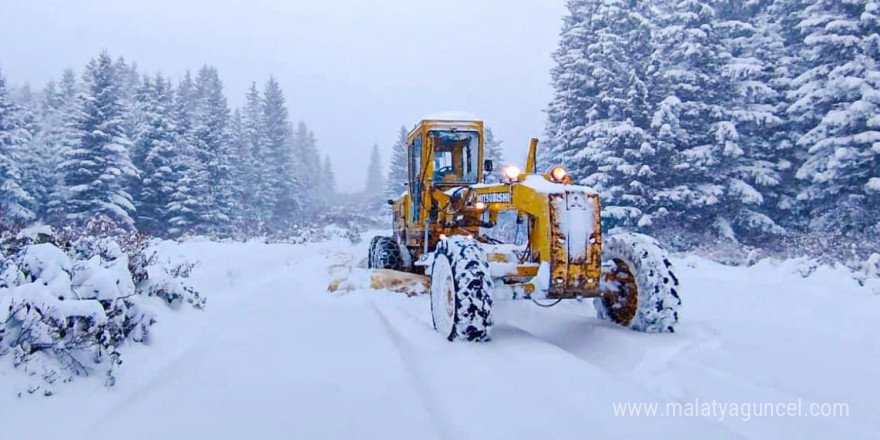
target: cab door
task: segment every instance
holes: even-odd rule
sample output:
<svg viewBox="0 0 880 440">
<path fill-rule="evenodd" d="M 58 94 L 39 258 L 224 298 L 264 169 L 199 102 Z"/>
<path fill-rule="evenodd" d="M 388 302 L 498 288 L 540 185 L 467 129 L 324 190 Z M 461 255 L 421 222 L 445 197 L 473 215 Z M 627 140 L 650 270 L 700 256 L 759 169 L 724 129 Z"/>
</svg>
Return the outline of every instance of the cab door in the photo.
<svg viewBox="0 0 880 440">
<path fill-rule="evenodd" d="M 408 160 L 409 162 L 409 182 L 410 194 L 412 201 L 412 205 L 409 211 L 409 217 L 408 222 L 412 226 L 416 226 L 421 225 L 423 189 L 423 183 L 421 179 L 423 171 L 422 150 L 422 136 L 421 134 L 416 137 L 408 148 L 409 154 Z"/>
</svg>

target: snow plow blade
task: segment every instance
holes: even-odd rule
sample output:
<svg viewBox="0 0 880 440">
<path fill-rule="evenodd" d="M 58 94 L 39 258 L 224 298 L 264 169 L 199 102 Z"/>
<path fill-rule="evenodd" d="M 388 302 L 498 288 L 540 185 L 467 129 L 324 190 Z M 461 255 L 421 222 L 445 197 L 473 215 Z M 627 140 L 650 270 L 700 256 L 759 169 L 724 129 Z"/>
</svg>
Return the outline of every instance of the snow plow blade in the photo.
<svg viewBox="0 0 880 440">
<path fill-rule="evenodd" d="M 348 273 L 338 274 L 332 274 L 328 288 L 329 292 L 346 292 L 370 289 L 391 291 L 405 294 L 410 297 L 427 293 L 430 280 L 427 276 L 386 269 L 372 269 L 352 268 Z"/>
</svg>

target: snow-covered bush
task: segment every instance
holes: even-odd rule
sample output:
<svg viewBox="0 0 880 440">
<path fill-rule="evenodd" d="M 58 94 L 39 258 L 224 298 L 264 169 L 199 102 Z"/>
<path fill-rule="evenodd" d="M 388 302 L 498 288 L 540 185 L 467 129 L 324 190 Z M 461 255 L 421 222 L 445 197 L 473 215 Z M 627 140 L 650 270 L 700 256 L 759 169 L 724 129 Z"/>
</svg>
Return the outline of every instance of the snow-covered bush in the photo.
<svg viewBox="0 0 880 440">
<path fill-rule="evenodd" d="M 873 253 L 866 261 L 862 263 L 857 279 L 861 284 L 867 287 L 875 294 L 880 295 L 880 253 Z"/>
<path fill-rule="evenodd" d="M 56 234 L 44 227 L 26 229 L 18 232 L 0 231 L 0 356 L 13 356 L 13 365 L 51 385 L 59 380 L 68 381 L 77 376 L 104 375 L 107 387 L 115 384 L 114 369 L 123 362 L 120 349 L 126 342 L 143 343 L 149 342 L 150 328 L 156 321 L 148 305 L 151 296 L 157 296 L 173 307 L 185 302 L 196 308 L 203 308 L 206 300 L 184 281 L 193 265 L 162 263 L 157 256 L 156 243 L 137 235 L 123 234 L 104 218 L 97 218 L 81 230 L 68 229 Z"/>
<path fill-rule="evenodd" d="M 381 227 L 387 227 L 390 223 L 390 219 L 377 217 L 361 213 L 358 209 L 337 207 L 327 208 L 325 212 L 314 216 L 309 221 L 301 222 L 252 224 L 242 228 L 229 237 L 214 236 L 213 239 L 232 239 L 238 241 L 246 241 L 256 239 L 268 243 L 302 244 L 318 242 L 333 239 L 345 239 L 354 244 L 359 243 L 362 239 L 362 234 L 370 228 Z"/>
</svg>

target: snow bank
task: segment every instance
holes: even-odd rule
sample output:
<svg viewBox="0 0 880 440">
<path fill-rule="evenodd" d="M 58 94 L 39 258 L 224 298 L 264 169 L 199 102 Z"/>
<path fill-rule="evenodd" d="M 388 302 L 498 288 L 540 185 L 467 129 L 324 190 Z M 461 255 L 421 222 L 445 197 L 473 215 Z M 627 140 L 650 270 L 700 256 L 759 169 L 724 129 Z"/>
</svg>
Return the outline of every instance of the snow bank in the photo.
<svg viewBox="0 0 880 440">
<path fill-rule="evenodd" d="M 157 257 L 158 242 L 149 242 L 138 236 L 111 237 L 79 236 L 73 231 L 65 231 L 63 240 L 49 228 L 28 228 L 16 234 L 0 232 L 0 357 L 9 356 L 13 359 L 12 368 L 26 374 L 25 384 L 19 392 L 53 394 L 56 383 L 70 382 L 75 376 L 102 375 L 107 386 L 115 385 L 114 369 L 122 363 L 120 349 L 130 343 L 148 342 L 150 327 L 157 321 L 148 296 L 158 296 L 174 307 L 184 301 L 196 308 L 204 307 L 205 299 L 184 281 L 193 265 L 164 262 Z M 0 371 L 8 364 L 0 362 Z"/>
</svg>

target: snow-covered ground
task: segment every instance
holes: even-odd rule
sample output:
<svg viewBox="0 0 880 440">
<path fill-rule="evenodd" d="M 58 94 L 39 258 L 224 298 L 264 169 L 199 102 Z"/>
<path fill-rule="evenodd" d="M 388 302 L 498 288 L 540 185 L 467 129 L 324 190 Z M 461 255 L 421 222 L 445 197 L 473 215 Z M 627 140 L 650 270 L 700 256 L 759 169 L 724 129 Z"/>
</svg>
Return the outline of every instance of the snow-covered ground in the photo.
<svg viewBox="0 0 880 440">
<path fill-rule="evenodd" d="M 487 344 L 451 344 L 432 332 L 428 297 L 411 298 L 384 291 L 356 291 L 342 295 L 326 293 L 329 267 L 365 256 L 366 243 L 354 246 L 339 241 L 306 246 L 193 242 L 166 245 L 165 253 L 202 260 L 191 281 L 208 299 L 207 310 L 164 311 L 148 345 L 126 347 L 116 386 L 107 390 L 100 380 L 87 378 L 57 387 L 55 395 L 16 397 L 20 373 L 12 370 L 9 356 L 0 359 L 0 439 L 99 438 L 151 439 L 430 438 L 460 439 L 705 438 L 875 438 L 880 431 L 880 297 L 859 286 L 844 271 L 821 268 L 804 279 L 795 263 L 761 263 L 750 268 L 726 267 L 693 256 L 676 260 L 682 283 L 682 321 L 676 334 L 656 335 L 635 333 L 596 319 L 591 303 L 565 303 L 546 310 L 528 302 L 497 303 L 495 339 Z M 846 403 L 850 415 L 843 417 L 756 415 L 712 414 L 675 417 L 662 415 L 668 402 L 701 405 L 714 401 L 719 404 L 799 404 L 806 412 L 812 403 Z M 660 404 L 657 416 L 616 416 L 615 404 Z"/>
</svg>

